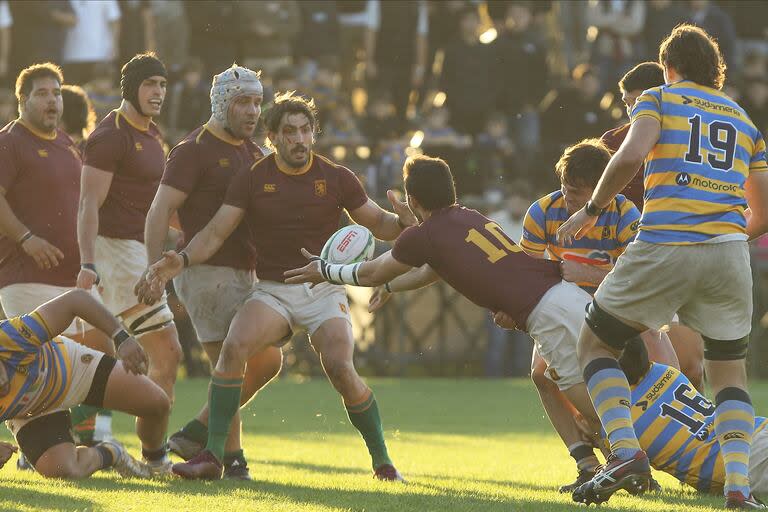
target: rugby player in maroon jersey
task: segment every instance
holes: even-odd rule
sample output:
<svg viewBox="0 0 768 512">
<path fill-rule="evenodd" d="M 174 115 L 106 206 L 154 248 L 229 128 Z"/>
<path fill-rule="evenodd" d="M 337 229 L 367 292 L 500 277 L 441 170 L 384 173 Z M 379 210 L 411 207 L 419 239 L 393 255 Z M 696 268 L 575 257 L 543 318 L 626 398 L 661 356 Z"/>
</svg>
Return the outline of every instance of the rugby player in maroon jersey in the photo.
<svg viewBox="0 0 768 512">
<path fill-rule="evenodd" d="M 206 123 L 189 134 L 170 152 L 161 183 L 148 213 L 145 228 L 145 242 L 150 263 L 161 259 L 169 224 L 174 214 L 178 215 L 184 239 L 189 241 L 209 222 L 221 205 L 232 177 L 241 169 L 246 171 L 267 153 L 251 141 L 260 115 L 263 92 L 259 74 L 244 67 L 235 65 L 214 77 L 210 96 L 213 115 Z M 246 300 L 254 284 L 256 254 L 248 227 L 243 224 L 224 242 L 221 247 L 206 263 L 188 268 L 174 279 L 175 291 L 185 306 L 201 343 L 214 368 L 234 314 Z M 279 347 L 270 346 L 248 360 L 241 397 L 241 406 L 245 405 L 259 389 L 279 373 L 283 356 Z M 169 449 L 188 461 L 206 447 L 208 433 L 208 409 L 207 403 L 198 415 L 169 438 Z M 240 445 L 240 423 L 238 414 L 233 422 L 224 457 L 224 478 L 250 479 L 247 464 Z M 141 301 L 151 303 L 156 301 L 142 279 L 135 289 Z"/>
<path fill-rule="evenodd" d="M 77 280 L 78 288 L 89 289 L 97 285 L 106 306 L 142 344 L 150 360 L 149 377 L 161 387 L 172 400 L 177 368 L 181 358 L 181 350 L 172 314 L 163 296 L 159 304 L 149 305 L 139 303 L 134 293 L 134 287 L 147 268 L 147 255 L 144 243 L 145 218 L 162 176 L 165 160 L 163 144 L 160 133 L 152 118 L 160 113 L 166 90 L 166 68 L 153 54 L 138 54 L 123 66 L 121 80 L 122 104 L 102 120 L 88 139 L 84 151 L 77 229 L 80 254 L 80 270 Z M 143 455 L 156 474 L 171 472 L 165 442 L 155 446 L 143 446 Z M 167 417 L 151 424 L 140 419 L 140 428 L 167 432 Z"/>
<path fill-rule="evenodd" d="M 186 267 L 206 262 L 245 219 L 250 224 L 257 253 L 256 272 L 259 280 L 250 296 L 234 317 L 222 347 L 211 384 L 207 449 L 188 462 L 174 465 L 174 473 L 190 479 L 221 479 L 225 440 L 233 417 L 238 409 L 246 361 L 269 346 L 285 342 L 296 329 L 307 330 L 330 382 L 341 395 L 350 420 L 362 435 L 370 453 L 375 477 L 384 480 L 402 480 L 387 452 L 378 405 L 370 389 L 356 372 L 353 362 L 354 345 L 346 293 L 343 287 L 328 284 L 311 288 L 306 285 L 284 283 L 283 273 L 303 263 L 302 246 L 319 252 L 329 236 L 337 230 L 344 210 L 356 222 L 369 228 L 379 239 L 392 240 L 417 220 L 404 203 L 392 202 L 396 214 L 385 211 L 367 196 L 358 178 L 349 170 L 312 151 L 318 126 L 313 102 L 291 93 L 277 95 L 273 106 L 265 115 L 268 138 L 276 152 L 236 174 L 232 179 L 223 204 L 212 219 L 180 253 L 170 251 L 150 268 L 150 281 L 156 291 Z"/>
</svg>

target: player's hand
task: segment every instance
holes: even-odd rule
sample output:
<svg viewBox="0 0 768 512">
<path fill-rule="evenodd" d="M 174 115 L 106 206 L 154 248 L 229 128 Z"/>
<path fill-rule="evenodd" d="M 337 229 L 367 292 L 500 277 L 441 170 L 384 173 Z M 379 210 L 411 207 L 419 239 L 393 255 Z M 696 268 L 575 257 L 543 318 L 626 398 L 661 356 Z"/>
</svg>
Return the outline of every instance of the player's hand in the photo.
<svg viewBox="0 0 768 512">
<path fill-rule="evenodd" d="M 48 269 L 56 267 L 64 257 L 62 251 L 42 238 L 33 235 L 21 244 L 21 247 L 27 255 L 33 258 L 33 259 L 40 269 Z"/>
<path fill-rule="evenodd" d="M 393 190 L 387 190 L 387 196 L 393 208 L 394 213 L 397 214 L 401 223 L 407 226 L 413 226 L 418 224 L 418 220 L 405 202 L 401 201 Z"/>
<path fill-rule="evenodd" d="M 12 456 L 12 455 L 18 451 L 18 448 L 14 445 L 10 443 L 4 441 L 0 441 L 0 468 L 2 468 Z"/>
<path fill-rule="evenodd" d="M 311 261 L 303 267 L 286 271 L 284 274 L 286 284 L 312 283 L 312 286 L 326 281 L 325 280 L 320 271 L 321 264 L 318 256 L 309 253 L 306 249 L 302 248 L 301 252 L 304 257 Z"/>
<path fill-rule="evenodd" d="M 148 280 L 149 268 L 147 268 L 139 279 L 134 288 L 134 292 L 139 302 L 148 305 L 152 305 L 159 301 L 162 296 L 164 286 L 159 287 L 159 289 L 152 286 Z"/>
<path fill-rule="evenodd" d="M 504 329 L 510 330 L 514 330 L 519 329 L 514 319 L 509 315 L 501 311 L 497 311 L 493 316 L 494 322 L 498 326 Z"/>
<path fill-rule="evenodd" d="M 128 372 L 138 375 L 146 375 L 148 363 L 147 357 L 141 345 L 131 336 L 120 344 L 117 350 L 117 356 L 123 363 L 123 365 Z"/>
<path fill-rule="evenodd" d="M 562 261 L 561 262 L 560 267 L 561 275 L 565 281 L 572 282 L 586 282 L 593 283 L 593 279 L 594 267 L 586 264 L 567 259 Z"/>
<path fill-rule="evenodd" d="M 146 279 L 151 287 L 155 292 L 164 290 L 167 282 L 181 273 L 184 268 L 184 260 L 182 256 L 175 251 L 167 251 L 163 253 L 162 258 L 150 266 Z"/>
<path fill-rule="evenodd" d="M 392 294 L 391 292 L 388 292 L 384 286 L 379 286 L 374 289 L 369 301 L 368 311 L 372 313 L 380 309 L 388 301 Z"/>
<path fill-rule="evenodd" d="M 10 380 L 8 377 L 7 371 L 4 363 L 0 360 L 0 397 L 4 397 L 9 393 L 10 389 Z"/>
<path fill-rule="evenodd" d="M 566 246 L 570 246 L 574 240 L 582 238 L 586 233 L 590 229 L 597 223 L 598 216 L 591 216 L 586 213 L 586 207 L 583 207 L 558 228 L 556 237 L 559 244 Z"/>
<path fill-rule="evenodd" d="M 81 268 L 78 274 L 76 284 L 77 288 L 85 289 L 86 290 L 90 290 L 94 285 L 98 284 L 99 279 L 98 275 L 95 271 L 85 268 Z"/>
</svg>

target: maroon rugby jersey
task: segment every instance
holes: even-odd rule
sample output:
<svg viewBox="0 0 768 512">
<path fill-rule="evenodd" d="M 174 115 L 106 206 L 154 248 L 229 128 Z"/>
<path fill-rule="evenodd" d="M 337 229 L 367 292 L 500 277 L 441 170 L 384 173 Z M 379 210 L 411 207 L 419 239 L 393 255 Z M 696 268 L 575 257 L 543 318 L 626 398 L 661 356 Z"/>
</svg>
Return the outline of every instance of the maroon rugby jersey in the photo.
<svg viewBox="0 0 768 512">
<path fill-rule="evenodd" d="M 621 193 L 635 204 L 638 210 L 642 211 L 644 202 L 644 178 L 643 171 L 644 167 L 642 165 L 632 179 Z M 628 134 L 630 123 L 628 123 L 608 131 L 602 135 L 601 140 L 613 154 L 618 150 Z"/>
<path fill-rule="evenodd" d="M 54 139 L 32 131 L 19 119 L 9 124 L 0 131 L 0 184 L 6 191 L 5 197 L 16 217 L 34 234 L 46 240 L 61 250 L 64 256 L 57 267 L 48 270 L 40 269 L 31 257 L 27 255 L 15 241 L 5 237 L 0 237 L 0 287 L 18 283 L 39 283 L 57 286 L 74 286 L 79 269 L 79 253 L 76 232 L 78 202 L 80 190 L 80 173 L 82 164 L 79 153 L 68 135 L 59 129 Z"/>
<path fill-rule="evenodd" d="M 558 262 L 532 258 L 524 253 L 501 229 L 496 223 L 476 211 L 457 205 L 433 212 L 430 217 L 418 226 L 407 228 L 396 240 L 391 254 L 397 261 L 415 267 L 427 264 L 447 283 L 475 304 L 495 312 L 502 311 L 513 317 L 519 329 L 526 330 L 528 316 L 549 289 L 562 281 Z"/>
<path fill-rule="evenodd" d="M 144 227 L 146 216 L 160 182 L 165 162 L 165 156 L 160 133 L 155 124 L 151 122 L 148 130 L 143 130 L 135 126 L 119 111 L 115 110 L 106 116 L 98 125 L 86 142 L 83 159 L 84 164 L 113 174 L 112 182 L 106 198 L 99 212 L 99 235 L 112 238 L 144 241 Z"/>
<path fill-rule="evenodd" d="M 254 163 L 264 157 L 262 150 L 250 140 L 235 144 L 219 138 L 204 125 L 190 133 L 176 146 L 171 150 L 161 182 L 187 194 L 187 199 L 178 211 L 179 219 L 185 240 L 190 240 L 207 225 L 222 204 L 232 177 L 240 170 L 249 170 Z M 206 263 L 210 265 L 223 266 L 241 269 L 255 269 L 256 256 L 249 231 L 246 223 L 241 223 L 234 233 L 225 241 L 222 246 Z"/>
<path fill-rule="evenodd" d="M 343 210 L 354 210 L 364 205 L 368 199 L 362 185 L 353 172 L 319 155 L 312 153 L 306 166 L 301 170 L 280 169 L 274 153 L 257 162 L 250 168 L 237 173 L 230 183 L 224 203 L 246 210 L 245 220 L 249 223 L 257 253 L 256 273 L 259 279 L 284 282 L 283 273 L 287 270 L 304 266 L 307 262 L 299 249 L 304 248 L 314 254 L 319 254 L 327 239 L 338 229 Z"/>
</svg>

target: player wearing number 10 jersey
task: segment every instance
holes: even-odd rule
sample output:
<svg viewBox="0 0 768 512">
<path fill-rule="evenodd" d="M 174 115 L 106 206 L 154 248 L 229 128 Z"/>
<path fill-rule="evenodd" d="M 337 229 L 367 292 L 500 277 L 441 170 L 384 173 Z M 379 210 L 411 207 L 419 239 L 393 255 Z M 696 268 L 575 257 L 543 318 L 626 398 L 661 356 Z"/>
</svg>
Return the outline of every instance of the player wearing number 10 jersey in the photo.
<svg viewBox="0 0 768 512">
<path fill-rule="evenodd" d="M 577 285 L 561 280 L 559 262 L 530 257 L 504 233 L 496 223 L 477 212 L 457 204 L 453 178 L 446 162 L 438 158 L 419 156 L 407 159 L 404 168 L 404 181 L 409 206 L 421 223 L 407 229 L 395 241 L 393 249 L 372 261 L 360 264 L 336 265 L 321 262 L 322 274 L 315 261 L 304 267 L 286 272 L 286 283 L 320 282 L 325 281 L 363 286 L 379 286 L 387 283 L 387 290 L 401 291 L 420 287 L 442 279 L 474 303 L 495 313 L 500 312 L 512 318 L 519 329 L 527 331 L 535 341 L 537 350 L 550 369 L 555 371 L 560 378 L 555 383 L 598 432 L 599 426 L 575 357 L 576 341 L 583 322 L 583 312 L 592 297 Z"/>
</svg>

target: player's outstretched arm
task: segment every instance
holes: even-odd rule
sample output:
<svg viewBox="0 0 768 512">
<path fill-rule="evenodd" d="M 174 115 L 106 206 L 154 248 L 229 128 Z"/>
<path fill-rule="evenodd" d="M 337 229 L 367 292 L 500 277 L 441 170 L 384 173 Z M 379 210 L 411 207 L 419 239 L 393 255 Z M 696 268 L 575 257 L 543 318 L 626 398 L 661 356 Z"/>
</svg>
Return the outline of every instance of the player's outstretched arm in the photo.
<svg viewBox="0 0 768 512">
<path fill-rule="evenodd" d="M 48 328 L 51 338 L 57 336 L 67 329 L 75 318 L 79 317 L 111 337 L 118 346 L 116 351 L 128 371 L 135 373 L 147 374 L 147 360 L 144 351 L 135 339 L 127 334 L 118 320 L 97 300 L 89 292 L 82 290 L 71 290 L 45 303 L 36 309 Z"/>
<path fill-rule="evenodd" d="M 751 172 L 745 183 L 745 193 L 747 201 L 749 207 L 745 213 L 747 220 L 746 232 L 750 240 L 759 237 L 768 231 L 768 172 Z"/>
<path fill-rule="evenodd" d="M 407 272 L 414 267 L 399 262 L 393 258 L 390 250 L 371 261 L 352 264 L 330 264 L 302 248 L 302 254 L 311 261 L 306 266 L 296 269 L 289 270 L 284 273 L 286 284 L 307 283 L 317 284 L 325 281 L 337 284 L 348 284 L 356 286 L 371 287 L 382 285 Z"/>
<path fill-rule="evenodd" d="M 439 277 L 427 263 L 421 267 L 413 268 L 404 274 L 397 277 L 383 286 L 377 287 L 370 299 L 368 308 L 369 312 L 374 312 L 381 308 L 388 300 L 392 293 L 397 292 L 418 289 L 432 284 L 438 281 Z"/>
<path fill-rule="evenodd" d="M 349 214 L 353 221 L 368 228 L 376 238 L 389 241 L 396 239 L 405 227 L 411 226 L 416 224 L 417 220 L 415 216 L 411 211 L 406 203 L 401 201 L 397 198 L 392 190 L 388 190 L 387 194 L 393 208 L 394 213 L 387 211 L 380 207 L 377 203 L 370 199 L 362 206 L 349 212 Z"/>
</svg>

